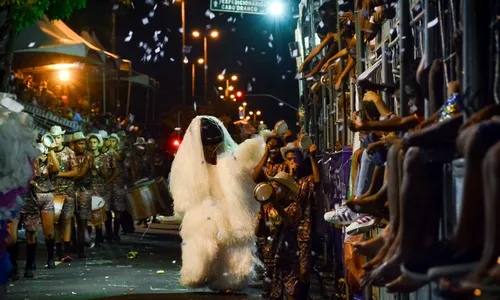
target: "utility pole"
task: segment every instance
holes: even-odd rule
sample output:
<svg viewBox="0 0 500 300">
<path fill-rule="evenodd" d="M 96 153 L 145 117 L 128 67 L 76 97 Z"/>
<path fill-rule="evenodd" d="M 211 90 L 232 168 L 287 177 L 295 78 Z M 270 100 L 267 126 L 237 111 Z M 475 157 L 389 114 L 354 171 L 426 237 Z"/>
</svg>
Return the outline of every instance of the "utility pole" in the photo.
<svg viewBox="0 0 500 300">
<path fill-rule="evenodd" d="M 184 62 L 186 43 L 186 36 L 185 15 L 185 1 L 187 0 L 181 0 L 181 10 L 182 32 L 182 54 L 181 58 L 182 70 L 182 82 L 181 86 L 182 90 L 182 105 L 186 105 L 186 67 Z"/>
</svg>

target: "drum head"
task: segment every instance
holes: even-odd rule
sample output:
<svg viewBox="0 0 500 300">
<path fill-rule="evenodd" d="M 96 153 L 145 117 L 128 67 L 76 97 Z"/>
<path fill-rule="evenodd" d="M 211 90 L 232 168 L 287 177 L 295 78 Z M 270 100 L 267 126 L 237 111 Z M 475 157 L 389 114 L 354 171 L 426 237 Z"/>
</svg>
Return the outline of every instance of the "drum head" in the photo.
<svg viewBox="0 0 500 300">
<path fill-rule="evenodd" d="M 254 192 L 254 196 L 257 201 L 262 202 L 269 200 L 273 192 L 273 190 L 272 186 L 268 183 L 260 183 L 255 187 Z"/>
<path fill-rule="evenodd" d="M 299 139 L 299 144 L 301 149 L 304 150 L 308 150 L 313 144 L 313 142 L 311 138 L 307 135 L 302 135 Z"/>
<path fill-rule="evenodd" d="M 283 120 L 282 120 L 278 122 L 277 122 L 274 129 L 275 130 L 275 134 L 279 136 L 283 136 L 284 135 L 287 130 L 288 132 L 288 127 L 287 123 Z"/>
<path fill-rule="evenodd" d="M 134 183 L 134 185 L 139 185 L 147 182 L 151 179 L 147 178 L 143 178 L 139 180 Z"/>
<path fill-rule="evenodd" d="M 98 196 L 92 196 L 92 203 L 91 209 L 94 210 L 100 209 L 100 208 L 104 206 L 105 202 L 104 199 Z"/>
</svg>

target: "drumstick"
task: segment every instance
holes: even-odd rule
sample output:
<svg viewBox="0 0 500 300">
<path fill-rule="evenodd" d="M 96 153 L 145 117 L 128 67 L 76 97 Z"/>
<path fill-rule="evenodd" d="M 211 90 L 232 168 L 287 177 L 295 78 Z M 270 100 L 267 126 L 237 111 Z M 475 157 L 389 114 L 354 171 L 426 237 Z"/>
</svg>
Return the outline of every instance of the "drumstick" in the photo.
<svg viewBox="0 0 500 300">
<path fill-rule="evenodd" d="M 142 240 L 144 236 L 147 232 L 148 231 L 150 226 L 150 222 L 148 222 L 148 226 L 145 231 L 141 237 L 141 241 Z"/>
</svg>

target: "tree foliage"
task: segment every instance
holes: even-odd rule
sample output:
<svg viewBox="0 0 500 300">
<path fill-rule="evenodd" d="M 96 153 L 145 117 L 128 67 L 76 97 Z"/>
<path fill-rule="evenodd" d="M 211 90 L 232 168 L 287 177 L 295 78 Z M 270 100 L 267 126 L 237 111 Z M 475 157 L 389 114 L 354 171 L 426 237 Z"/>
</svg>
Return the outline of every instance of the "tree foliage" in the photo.
<svg viewBox="0 0 500 300">
<path fill-rule="evenodd" d="M 68 18 L 75 10 L 84 8 L 86 4 L 86 0 L 3 0 L 0 4 L 2 7 L 8 10 L 6 22 L 5 22 L 4 26 L 12 26 L 14 31 L 18 33 L 27 27 L 39 20 L 45 15 L 51 20 L 55 20 Z"/>
</svg>

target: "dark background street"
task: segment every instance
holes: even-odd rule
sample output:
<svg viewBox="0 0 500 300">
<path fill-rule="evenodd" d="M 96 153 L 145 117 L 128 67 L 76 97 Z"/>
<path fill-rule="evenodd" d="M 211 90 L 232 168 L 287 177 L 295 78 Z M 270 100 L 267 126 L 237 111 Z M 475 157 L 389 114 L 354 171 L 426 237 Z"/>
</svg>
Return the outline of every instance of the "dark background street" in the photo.
<svg viewBox="0 0 500 300">
<path fill-rule="evenodd" d="M 21 280 L 14 282 L 9 282 L 8 287 L 9 299 L 115 299 L 206 299 L 212 298 L 237 299 L 259 299 L 259 289 L 247 289 L 243 295 L 227 296 L 219 295 L 206 289 L 189 290 L 178 284 L 181 261 L 181 240 L 175 233 L 175 226 L 165 224 L 153 224 L 141 241 L 141 236 L 145 229 L 136 225 L 136 232 L 122 237 L 122 242 L 118 244 L 107 244 L 102 248 L 92 248 L 87 250 L 87 256 L 86 260 L 76 259 L 70 263 L 60 263 L 55 270 L 44 269 L 46 254 L 44 244 L 39 242 L 37 249 L 37 268 L 34 279 L 25 279 L 21 276 Z M 25 242 L 21 239 L 19 262 L 21 271 L 24 271 L 25 247 Z M 136 251 L 140 254 L 135 258 L 128 258 L 129 251 Z M 163 274 L 156 273 L 163 269 Z M 38 239 L 43 242 L 43 237 Z"/>
</svg>

